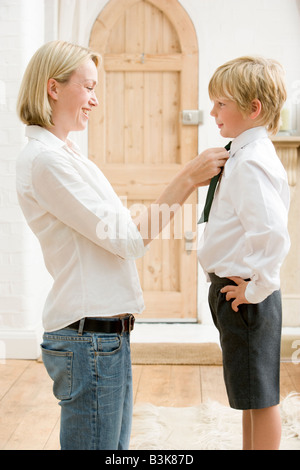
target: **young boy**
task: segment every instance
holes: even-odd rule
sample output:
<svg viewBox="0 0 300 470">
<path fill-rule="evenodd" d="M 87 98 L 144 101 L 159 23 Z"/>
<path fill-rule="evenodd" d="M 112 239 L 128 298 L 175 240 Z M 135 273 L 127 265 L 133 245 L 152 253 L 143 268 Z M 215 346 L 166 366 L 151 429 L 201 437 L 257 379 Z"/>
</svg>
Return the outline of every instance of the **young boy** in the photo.
<svg viewBox="0 0 300 470">
<path fill-rule="evenodd" d="M 199 248 L 199 260 L 211 283 L 209 294 L 209 303 L 214 322 L 219 331 L 223 357 L 224 376 L 230 407 L 243 410 L 243 449 L 279 449 L 281 434 L 281 424 L 279 410 L 279 383 L 281 324 L 280 268 L 290 246 L 287 224 L 289 201 L 289 190 L 285 171 L 268 136 L 278 131 L 281 108 L 286 99 L 283 68 L 277 62 L 257 57 L 243 57 L 232 61 L 218 68 L 209 83 L 209 95 L 213 102 L 211 114 L 215 119 L 221 135 L 232 140 L 229 160 L 226 164 L 214 197 L 208 221 Z"/>
</svg>

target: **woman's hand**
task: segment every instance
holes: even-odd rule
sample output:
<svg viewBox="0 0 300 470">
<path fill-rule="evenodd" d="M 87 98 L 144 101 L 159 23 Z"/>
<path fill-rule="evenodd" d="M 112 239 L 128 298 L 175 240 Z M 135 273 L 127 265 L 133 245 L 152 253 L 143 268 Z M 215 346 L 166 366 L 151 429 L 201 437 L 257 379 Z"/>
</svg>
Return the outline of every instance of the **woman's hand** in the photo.
<svg viewBox="0 0 300 470">
<path fill-rule="evenodd" d="M 220 173 L 226 162 L 229 157 L 229 153 L 223 148 L 214 148 L 212 149 L 208 149 L 204 151 L 185 166 L 184 171 L 188 173 L 190 181 L 194 188 L 201 186 L 208 185 L 212 177 Z"/>
<path fill-rule="evenodd" d="M 210 181 L 212 177 L 219 173 L 229 157 L 228 152 L 223 148 L 216 148 L 206 150 L 188 163 L 184 167 L 173 179 L 154 203 L 150 205 L 148 209 L 135 218 L 134 221 L 144 240 L 145 246 L 160 233 L 162 229 L 166 226 L 174 215 L 176 207 L 178 209 L 198 186 L 207 185 Z M 164 207 L 164 217 L 161 216 L 161 208 Z M 168 213 L 167 208 L 170 209 Z"/>
</svg>

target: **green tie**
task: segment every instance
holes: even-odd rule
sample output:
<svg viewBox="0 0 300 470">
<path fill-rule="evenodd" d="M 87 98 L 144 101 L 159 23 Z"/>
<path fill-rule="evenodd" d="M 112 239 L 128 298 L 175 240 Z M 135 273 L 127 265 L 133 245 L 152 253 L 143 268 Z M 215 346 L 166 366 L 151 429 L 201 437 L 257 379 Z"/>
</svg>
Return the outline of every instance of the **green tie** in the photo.
<svg viewBox="0 0 300 470">
<path fill-rule="evenodd" d="M 221 172 L 212 178 L 209 187 L 205 203 L 204 209 L 198 222 L 198 224 L 203 223 L 208 221 L 209 214 L 211 207 L 213 199 L 217 184 L 221 175 L 222 171 Z M 229 151 L 231 146 L 232 141 L 231 143 L 230 141 L 225 147 L 226 150 Z"/>
</svg>

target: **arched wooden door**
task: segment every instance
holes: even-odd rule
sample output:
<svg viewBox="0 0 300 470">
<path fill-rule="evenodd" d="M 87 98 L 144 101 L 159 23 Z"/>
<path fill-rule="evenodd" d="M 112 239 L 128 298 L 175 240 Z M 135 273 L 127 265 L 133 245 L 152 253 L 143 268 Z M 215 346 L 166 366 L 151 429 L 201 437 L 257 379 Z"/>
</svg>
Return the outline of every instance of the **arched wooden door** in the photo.
<svg viewBox="0 0 300 470">
<path fill-rule="evenodd" d="M 89 156 L 103 171 L 120 197 L 124 199 L 129 209 L 137 209 L 137 203 L 148 206 L 162 191 L 166 185 L 185 163 L 198 154 L 198 126 L 183 126 L 180 118 L 182 110 L 198 109 L 198 47 L 195 32 L 190 19 L 177 0 L 111 0 L 98 17 L 91 32 L 90 47 L 102 54 L 103 62 L 99 76 L 99 83 L 97 92 L 100 105 L 91 115 L 89 126 Z M 142 320 L 197 320 L 197 263 L 195 250 L 189 253 L 186 249 L 184 233 L 188 231 L 196 232 L 196 212 L 197 196 L 195 192 L 162 236 L 152 242 L 149 251 L 143 259 L 137 261 L 146 307 Z"/>
</svg>

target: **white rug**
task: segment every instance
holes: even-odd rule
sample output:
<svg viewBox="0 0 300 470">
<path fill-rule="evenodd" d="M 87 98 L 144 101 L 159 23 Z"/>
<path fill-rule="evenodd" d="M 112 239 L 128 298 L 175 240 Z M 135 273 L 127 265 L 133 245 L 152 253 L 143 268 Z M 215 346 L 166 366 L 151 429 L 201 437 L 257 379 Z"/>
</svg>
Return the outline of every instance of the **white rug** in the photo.
<svg viewBox="0 0 300 470">
<path fill-rule="evenodd" d="M 196 407 L 179 408 L 167 407 L 159 407 L 149 404 L 137 404 L 134 409 L 132 435 L 130 448 L 136 450 L 241 450 L 242 443 L 241 411 L 232 409 L 216 402 L 210 401 Z M 300 450 L 300 394 L 291 394 L 281 402 L 282 431 L 281 450 Z"/>
</svg>

